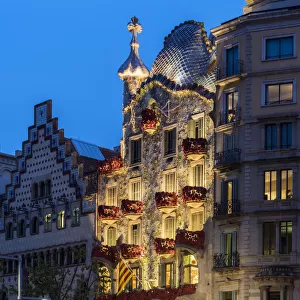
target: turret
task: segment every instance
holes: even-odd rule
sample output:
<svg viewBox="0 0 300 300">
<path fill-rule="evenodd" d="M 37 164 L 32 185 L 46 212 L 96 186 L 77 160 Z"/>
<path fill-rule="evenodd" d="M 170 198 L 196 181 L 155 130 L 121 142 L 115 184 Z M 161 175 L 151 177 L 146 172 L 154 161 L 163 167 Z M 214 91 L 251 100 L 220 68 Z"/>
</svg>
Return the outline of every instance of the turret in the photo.
<svg viewBox="0 0 300 300">
<path fill-rule="evenodd" d="M 128 23 L 127 28 L 132 34 L 132 39 L 130 44 L 131 48 L 129 56 L 119 69 L 118 72 L 119 77 L 124 81 L 123 103 L 124 107 L 128 105 L 143 81 L 149 76 L 149 71 L 142 61 L 140 57 L 138 52 L 139 46 L 137 35 L 142 32 L 142 26 L 138 22 L 138 18 L 134 17 L 130 19 L 133 22 Z"/>
</svg>

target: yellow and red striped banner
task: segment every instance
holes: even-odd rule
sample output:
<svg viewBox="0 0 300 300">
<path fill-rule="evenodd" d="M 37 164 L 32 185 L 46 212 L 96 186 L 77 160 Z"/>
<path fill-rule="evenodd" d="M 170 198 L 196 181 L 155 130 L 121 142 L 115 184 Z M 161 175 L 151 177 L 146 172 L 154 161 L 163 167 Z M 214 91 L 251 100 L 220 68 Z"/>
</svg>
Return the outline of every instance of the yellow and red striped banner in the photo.
<svg viewBox="0 0 300 300">
<path fill-rule="evenodd" d="M 119 295 L 123 290 L 129 281 L 133 276 L 133 274 L 130 270 L 126 265 L 122 259 L 119 264 L 119 285 L 117 295 Z"/>
</svg>

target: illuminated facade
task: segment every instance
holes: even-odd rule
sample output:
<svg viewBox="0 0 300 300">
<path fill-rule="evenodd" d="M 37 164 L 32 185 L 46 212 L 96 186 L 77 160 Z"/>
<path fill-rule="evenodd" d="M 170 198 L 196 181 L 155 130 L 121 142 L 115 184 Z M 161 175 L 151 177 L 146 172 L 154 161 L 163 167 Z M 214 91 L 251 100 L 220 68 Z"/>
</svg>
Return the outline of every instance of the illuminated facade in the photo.
<svg viewBox="0 0 300 300">
<path fill-rule="evenodd" d="M 91 253 L 95 236 L 95 211 L 97 192 L 97 171 L 98 161 L 110 157 L 115 152 L 73 139 L 65 138 L 63 129 L 58 129 L 58 118 L 52 118 L 52 100 L 34 106 L 34 125 L 28 128 L 28 139 L 22 143 L 22 150 L 15 159 L 16 163 L 15 169 L 11 174 L 11 184 L 6 186 L 6 196 L 2 206 L 6 211 L 0 216 L 3 223 L 0 233 L 0 255 L 22 255 L 23 268 L 34 267 L 44 263 L 68 268 L 74 271 L 77 265 L 76 275 L 91 281 L 95 278 L 88 278 L 88 274 L 83 266 L 91 264 Z M 9 294 L 9 287 L 17 285 L 17 267 L 14 261 L 5 261 L 3 267 L 3 282 L 0 287 L 3 299 L 16 299 L 16 295 Z M 72 294 L 78 279 L 66 286 Z M 77 253 L 81 252 L 80 259 Z M 62 286 L 62 291 L 66 287 Z"/>
<path fill-rule="evenodd" d="M 242 16 L 227 22 L 212 30 L 216 39 L 218 72 L 217 77 L 215 128 L 216 151 L 215 155 L 216 183 L 214 222 L 214 262 L 213 266 L 214 288 L 213 299 L 233 299 L 290 300 L 300 299 L 299 264 L 299 185 L 299 162 L 298 158 L 299 138 L 299 79 L 299 37 L 300 33 L 299 20 L 300 12 L 299 1 L 248 0 Z"/>
<path fill-rule="evenodd" d="M 177 295 L 193 294 L 197 291 L 197 299 L 211 293 L 211 275 L 210 268 L 212 261 L 211 237 L 204 234 L 204 225 L 209 230 L 213 213 L 213 171 L 214 125 L 210 115 L 213 109 L 215 66 L 214 43 L 207 37 L 202 23 L 188 21 L 176 27 L 166 39 L 164 48 L 158 56 L 150 73 L 141 60 L 138 53 L 137 33 L 141 33 L 141 26 L 135 17 L 127 27 L 133 36 L 130 56 L 120 68 L 118 74 L 124 82 L 123 127 L 123 135 L 121 143 L 121 157 L 103 162 L 100 166 L 97 237 L 101 243 L 94 251 L 94 257 L 105 265 L 112 279 L 108 290 L 114 294 L 118 291 L 118 271 L 116 258 L 119 252 L 136 276 L 128 284 L 124 291 L 153 289 L 148 293 L 140 294 L 142 299 L 156 299 L 154 292 L 163 293 L 165 288 L 175 288 L 186 286 Z M 177 60 L 180 51 L 182 60 Z"/>
</svg>

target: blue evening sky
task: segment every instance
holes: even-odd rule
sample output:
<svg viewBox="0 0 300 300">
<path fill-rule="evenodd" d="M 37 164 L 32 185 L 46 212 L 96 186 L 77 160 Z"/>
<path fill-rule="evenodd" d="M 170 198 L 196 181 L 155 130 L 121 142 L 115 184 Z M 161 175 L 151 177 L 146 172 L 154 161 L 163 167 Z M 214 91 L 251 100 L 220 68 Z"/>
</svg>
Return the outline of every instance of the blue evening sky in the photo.
<svg viewBox="0 0 300 300">
<path fill-rule="evenodd" d="M 187 20 L 194 20 L 204 22 L 207 31 L 223 22 L 242 14 L 243 0 L 213 0 L 209 1 L 199 0 L 152 0 L 148 1 L 134 0 L 0 0 L 0 7 L 0 152 L 13 154 L 16 149 L 20 149 L 22 141 L 27 140 L 27 128 L 33 124 L 33 106 L 48 99 L 53 99 L 53 116 L 59 118 L 59 127 L 64 128 L 66 137 L 72 137 L 110 148 L 119 144 L 121 136 L 122 112 L 122 92 L 123 84 L 116 72 L 128 55 L 131 36 L 127 30 L 126 26 L 132 16 L 136 15 L 143 27 L 143 33 L 139 36 L 141 57 L 149 69 L 163 46 L 164 37 L 177 25 Z"/>
</svg>

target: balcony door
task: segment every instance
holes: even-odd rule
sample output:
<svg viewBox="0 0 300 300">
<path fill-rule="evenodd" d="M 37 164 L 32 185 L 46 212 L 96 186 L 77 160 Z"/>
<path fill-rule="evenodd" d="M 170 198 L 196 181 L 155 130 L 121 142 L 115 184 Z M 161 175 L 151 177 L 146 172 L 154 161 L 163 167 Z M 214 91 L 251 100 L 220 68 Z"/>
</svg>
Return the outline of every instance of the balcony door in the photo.
<svg viewBox="0 0 300 300">
<path fill-rule="evenodd" d="M 228 76 L 232 76 L 239 73 L 239 63 L 238 65 L 239 57 L 239 51 L 238 46 L 235 46 L 231 48 L 226 50 L 226 75 Z"/>
<path fill-rule="evenodd" d="M 229 215 L 236 212 L 237 208 L 236 206 L 237 202 L 238 192 L 238 183 L 237 179 L 232 179 L 234 180 L 223 181 L 222 184 L 221 189 L 222 187 L 221 194 L 222 192 L 221 199 L 221 208 L 224 214 L 228 214 Z"/>
<path fill-rule="evenodd" d="M 233 232 L 229 233 L 225 233 L 221 235 L 221 249 L 223 254 L 224 260 L 223 262 L 225 267 L 234 267 L 236 264 L 237 241 L 237 232 Z"/>
</svg>

